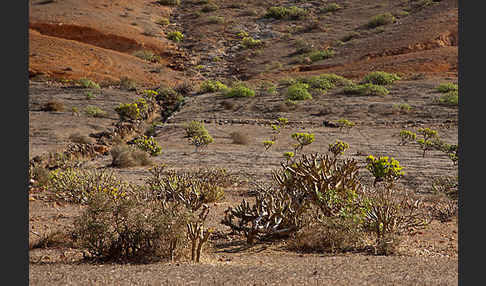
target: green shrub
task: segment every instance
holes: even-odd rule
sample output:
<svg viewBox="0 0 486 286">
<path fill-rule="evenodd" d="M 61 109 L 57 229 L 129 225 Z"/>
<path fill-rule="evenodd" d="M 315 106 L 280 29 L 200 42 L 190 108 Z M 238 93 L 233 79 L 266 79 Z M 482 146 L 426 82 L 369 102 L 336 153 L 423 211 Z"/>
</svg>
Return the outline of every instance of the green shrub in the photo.
<svg viewBox="0 0 486 286">
<path fill-rule="evenodd" d="M 350 95 L 371 96 L 376 95 L 380 96 L 384 96 L 390 93 L 389 92 L 385 87 L 377 85 L 370 83 L 365 83 L 367 84 L 352 85 L 345 87 L 343 91 L 345 95 L 346 94 Z"/>
<path fill-rule="evenodd" d="M 309 145 L 314 142 L 315 137 L 313 133 L 300 133 L 296 132 L 298 133 L 293 133 L 291 136 L 291 138 L 297 141 L 298 143 L 294 145 L 294 151 L 296 152 L 303 149 L 305 146 Z"/>
<path fill-rule="evenodd" d="M 322 13 L 335 12 L 341 9 L 342 8 L 339 4 L 335 3 L 330 3 L 325 7 L 320 9 L 321 14 Z"/>
<path fill-rule="evenodd" d="M 275 143 L 275 142 L 271 140 L 266 140 L 262 142 L 264 146 L 266 152 L 269 148 L 271 148 Z"/>
<path fill-rule="evenodd" d="M 305 9 L 294 6 L 288 7 L 290 8 L 279 6 L 275 6 L 267 9 L 267 11 L 264 17 L 267 18 L 281 19 L 296 20 L 304 19 L 308 14 L 308 13 Z"/>
<path fill-rule="evenodd" d="M 458 104 L 458 91 L 451 91 L 447 93 L 442 95 L 436 100 L 438 104 L 448 106 L 457 106 Z"/>
<path fill-rule="evenodd" d="M 393 23 L 397 20 L 396 19 L 391 13 L 385 13 L 374 16 L 368 23 L 367 26 L 370 28 L 374 28 L 379 26 L 386 25 L 392 23 Z"/>
<path fill-rule="evenodd" d="M 322 50 L 314 51 L 308 54 L 307 57 L 313 62 L 314 62 L 330 58 L 335 54 L 333 50 L 329 49 L 325 49 L 327 50 Z"/>
<path fill-rule="evenodd" d="M 162 26 L 166 26 L 170 24 L 170 20 L 167 18 L 164 17 L 159 19 L 156 22 L 156 24 L 158 24 Z"/>
<path fill-rule="evenodd" d="M 203 93 L 215 92 L 225 90 L 228 88 L 227 86 L 219 81 L 215 80 L 207 80 L 200 84 L 200 92 Z"/>
<path fill-rule="evenodd" d="M 370 73 L 364 77 L 363 82 L 364 83 L 371 83 L 377 85 L 388 85 L 392 84 L 395 80 L 400 80 L 400 77 L 398 75 L 381 71 L 376 71 Z"/>
<path fill-rule="evenodd" d="M 422 136 L 423 137 L 416 140 L 420 147 L 423 151 L 423 157 L 425 157 L 426 153 L 426 151 L 435 149 L 439 143 L 439 139 L 437 131 L 429 128 L 420 128 L 417 130 L 417 134 Z"/>
<path fill-rule="evenodd" d="M 153 137 L 147 138 L 147 136 L 143 135 L 143 136 L 136 139 L 133 142 L 138 148 L 149 153 L 152 156 L 157 156 L 161 154 L 162 153 L 162 149 L 159 145 L 158 143 Z"/>
<path fill-rule="evenodd" d="M 392 157 L 385 156 L 376 158 L 370 154 L 366 159 L 367 164 L 366 169 L 371 172 L 371 174 L 375 177 L 374 184 L 375 186 L 377 182 L 385 181 L 384 182 L 391 184 L 400 177 L 404 174 L 401 170 L 404 168 L 399 165 L 399 162 Z"/>
<path fill-rule="evenodd" d="M 84 108 L 84 110 L 85 114 L 92 117 L 104 117 L 106 116 L 106 112 L 101 109 L 100 108 L 96 106 L 89 105 Z"/>
<path fill-rule="evenodd" d="M 78 79 L 80 80 L 78 81 L 81 86 L 81 87 L 86 88 L 100 89 L 100 85 L 97 83 L 89 79 L 83 78 L 82 79 Z"/>
<path fill-rule="evenodd" d="M 119 120 L 125 120 L 127 119 L 136 120 L 140 119 L 140 109 L 137 104 L 138 103 L 123 103 L 116 107 L 115 110 L 121 119 Z"/>
<path fill-rule="evenodd" d="M 309 85 L 304 83 L 296 83 L 291 85 L 288 89 L 286 94 L 286 98 L 290 100 L 303 100 L 312 99 L 312 95 L 308 92 Z"/>
<path fill-rule="evenodd" d="M 207 18 L 207 22 L 211 24 L 223 24 L 225 20 L 224 17 L 220 16 L 211 16 Z"/>
<path fill-rule="evenodd" d="M 442 93 L 457 92 L 458 90 L 458 85 L 450 82 L 448 83 L 440 84 L 440 85 L 436 87 L 436 89 L 437 91 Z"/>
<path fill-rule="evenodd" d="M 414 142 L 416 139 L 416 133 L 413 132 L 408 130 L 401 130 L 399 134 L 401 140 L 399 145 L 405 145 L 410 142 Z"/>
<path fill-rule="evenodd" d="M 79 169 L 69 168 L 64 170 L 59 169 L 50 172 L 48 182 L 48 187 L 55 195 L 59 199 L 69 202 L 86 204 L 89 200 L 89 196 L 97 192 L 105 192 L 110 194 L 114 199 L 124 197 L 128 189 L 128 185 L 117 178 L 113 172 L 87 170 Z"/>
<path fill-rule="evenodd" d="M 333 144 L 329 144 L 328 151 L 336 157 L 343 154 L 349 147 L 349 144 L 345 142 L 338 140 Z"/>
<path fill-rule="evenodd" d="M 235 98 L 248 97 L 254 97 L 255 95 L 255 91 L 251 89 L 244 84 L 242 83 L 238 83 L 240 84 L 237 84 L 233 87 L 223 92 L 226 97 L 232 98 L 235 97 Z"/>
<path fill-rule="evenodd" d="M 181 32 L 177 31 L 167 32 L 167 39 L 168 39 L 175 42 L 181 42 L 183 40 L 184 36 Z"/>
<path fill-rule="evenodd" d="M 192 121 L 185 124 L 184 127 L 186 134 L 186 136 L 184 137 L 188 138 L 200 135 L 207 133 L 207 131 L 204 125 L 204 123 L 197 121 Z"/>
<path fill-rule="evenodd" d="M 264 46 L 264 42 L 263 42 L 260 40 L 253 39 L 252 37 L 244 37 L 241 42 L 241 45 L 246 49 L 254 49 L 259 48 Z"/>
</svg>

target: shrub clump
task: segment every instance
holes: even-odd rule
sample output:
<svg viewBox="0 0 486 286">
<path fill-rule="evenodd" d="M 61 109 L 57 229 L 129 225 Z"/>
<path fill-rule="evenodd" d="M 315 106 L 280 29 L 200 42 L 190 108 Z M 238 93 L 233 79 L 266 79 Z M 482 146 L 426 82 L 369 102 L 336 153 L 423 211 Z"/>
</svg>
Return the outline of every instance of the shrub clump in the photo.
<svg viewBox="0 0 486 286">
<path fill-rule="evenodd" d="M 177 31 L 174 31 L 167 33 L 167 39 L 168 39 L 175 42 L 181 42 L 183 40 L 184 36 L 181 32 Z"/>
<path fill-rule="evenodd" d="M 96 106 L 89 105 L 84 108 L 84 110 L 85 114 L 92 117 L 105 117 L 107 113 L 98 107 Z"/>
<path fill-rule="evenodd" d="M 436 87 L 436 89 L 437 91 L 442 93 L 457 92 L 458 90 L 458 85 L 450 82 L 448 83 L 440 84 L 440 85 Z"/>
<path fill-rule="evenodd" d="M 402 170 L 404 168 L 399 165 L 399 162 L 392 157 L 385 156 L 376 158 L 370 154 L 366 159 L 367 164 L 366 169 L 370 171 L 375 178 L 374 183 L 375 186 L 377 182 L 384 181 L 389 184 L 391 184 L 400 177 L 404 174 Z"/>
<path fill-rule="evenodd" d="M 232 98 L 251 97 L 255 97 L 255 91 L 251 89 L 244 84 L 242 83 L 238 83 L 233 86 L 233 87 L 229 89 L 224 91 L 224 95 L 227 97 Z"/>
<path fill-rule="evenodd" d="M 253 37 L 244 37 L 241 41 L 241 45 L 246 49 L 253 49 L 260 48 L 264 46 L 264 42 L 260 40 L 252 38 Z"/>
<path fill-rule="evenodd" d="M 143 136 L 134 140 L 133 143 L 140 149 L 147 152 L 152 156 L 157 156 L 161 154 L 162 153 L 162 149 L 158 143 L 153 137 L 148 137 L 144 135 Z"/>
<path fill-rule="evenodd" d="M 438 98 L 436 100 L 437 103 L 441 105 L 450 106 L 457 106 L 458 104 L 458 92 L 457 90 L 455 91 L 451 91 L 446 93 L 442 95 Z"/>
<path fill-rule="evenodd" d="M 152 164 L 152 163 L 147 152 L 141 150 L 134 147 L 123 144 L 115 146 L 109 151 L 112 157 L 112 166 L 115 167 L 122 168 L 138 166 L 147 166 Z"/>
<path fill-rule="evenodd" d="M 374 16 L 367 24 L 367 26 L 370 28 L 374 28 L 380 26 L 385 25 L 396 22 L 396 18 L 390 13 L 385 13 Z"/>
<path fill-rule="evenodd" d="M 199 87 L 201 93 L 217 92 L 218 91 L 226 90 L 228 87 L 224 84 L 219 81 L 215 80 L 207 80 L 202 83 L 201 82 L 200 89 Z"/>
<path fill-rule="evenodd" d="M 83 78 L 78 81 L 82 88 L 89 88 L 96 89 L 100 89 L 100 85 L 97 83 L 89 79 Z"/>
<path fill-rule="evenodd" d="M 309 85 L 305 83 L 298 83 L 300 82 L 293 84 L 288 88 L 286 95 L 287 99 L 292 100 L 303 100 L 312 99 L 312 95 L 309 93 L 308 88 L 309 90 Z"/>
<path fill-rule="evenodd" d="M 349 95 L 371 96 L 375 95 L 382 96 L 389 94 L 389 90 L 384 87 L 379 85 L 377 85 L 370 83 L 364 83 L 366 84 L 352 85 L 348 86 L 344 88 L 343 93 Z"/>
<path fill-rule="evenodd" d="M 308 14 L 309 13 L 305 9 L 294 6 L 288 7 L 279 6 L 275 6 L 267 9 L 267 11 L 264 17 L 267 18 L 281 19 L 296 20 L 304 19 Z"/>
<path fill-rule="evenodd" d="M 371 83 L 377 85 L 389 85 L 393 83 L 394 81 L 402 79 L 397 75 L 392 73 L 388 73 L 381 71 L 374 71 L 376 72 L 372 72 L 365 76 L 364 80 L 363 78 L 363 83 Z"/>
</svg>

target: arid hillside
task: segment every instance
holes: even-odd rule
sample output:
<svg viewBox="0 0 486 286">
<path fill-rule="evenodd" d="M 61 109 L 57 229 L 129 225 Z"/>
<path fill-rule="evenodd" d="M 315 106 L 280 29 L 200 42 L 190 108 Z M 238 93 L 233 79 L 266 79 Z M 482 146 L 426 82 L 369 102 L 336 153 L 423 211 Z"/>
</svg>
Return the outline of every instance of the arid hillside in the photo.
<svg viewBox="0 0 486 286">
<path fill-rule="evenodd" d="M 29 280 L 32 285 L 458 285 L 458 269 L 458 182 L 458 1 L 418 0 L 361 1 L 355 0 L 251 0 L 239 2 L 227 0 L 29 0 Z M 393 165 L 373 173 L 369 156 L 397 160 L 402 170 Z M 199 263 L 191 262 L 192 241 L 204 241 Z M 318 165 L 306 160 L 315 154 L 329 157 Z"/>
</svg>

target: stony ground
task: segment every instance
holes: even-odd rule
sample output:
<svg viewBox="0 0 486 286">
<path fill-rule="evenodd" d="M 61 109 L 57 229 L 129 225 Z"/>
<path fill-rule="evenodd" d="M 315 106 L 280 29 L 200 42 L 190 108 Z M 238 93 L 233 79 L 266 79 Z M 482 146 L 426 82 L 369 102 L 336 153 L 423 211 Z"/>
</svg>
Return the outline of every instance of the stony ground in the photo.
<svg viewBox="0 0 486 286">
<path fill-rule="evenodd" d="M 254 0 L 238 7 L 230 1 L 218 1 L 219 9 L 209 13 L 200 13 L 201 5 L 193 1 L 184 1 L 177 7 L 162 6 L 150 1 L 78 1 L 64 0 L 43 4 L 30 0 L 29 160 L 47 153 L 65 150 L 71 142 L 70 135 L 80 133 L 97 142 L 88 135 L 112 130 L 119 119 L 113 108 L 122 103 L 132 101 L 143 88 L 151 88 L 163 84 L 174 86 L 187 80 L 195 86 L 204 78 L 217 78 L 229 83 L 232 79 L 242 79 L 257 88 L 262 81 L 273 82 L 279 86 L 277 95 L 259 94 L 253 98 L 228 99 L 217 93 L 189 93 L 182 108 L 156 129 L 155 138 L 164 152 L 153 160 L 155 164 L 163 163 L 176 170 L 193 169 L 201 166 L 224 167 L 237 178 L 237 183 L 226 190 L 224 200 L 211 206 L 209 225 L 218 229 L 199 265 L 186 262 L 142 264 L 93 264 L 83 260 L 82 250 L 69 245 L 33 247 L 45 234 L 72 228 L 74 218 L 82 212 L 82 206 L 52 200 L 48 192 L 33 188 L 29 190 L 29 283 L 36 285 L 305 285 L 457 285 L 458 265 L 457 216 L 447 222 L 433 220 L 428 228 L 403 234 L 398 256 L 378 256 L 362 253 L 330 254 L 300 253 L 290 250 L 284 241 L 247 246 L 243 237 L 226 235 L 230 230 L 220 223 L 224 210 L 250 197 L 253 182 L 270 180 L 271 171 L 279 167 L 283 152 L 291 150 L 293 132 L 313 132 L 316 141 L 304 149 L 305 153 L 325 152 L 329 144 L 341 139 L 351 145 L 344 157 L 356 159 L 361 165 L 368 154 L 393 156 L 404 168 L 405 174 L 398 184 L 401 191 L 432 205 L 442 199 L 430 193 L 431 182 L 436 178 L 457 174 L 457 167 L 441 152 L 429 151 L 424 158 L 416 145 L 399 145 L 398 133 L 403 129 L 416 130 L 421 127 L 435 128 L 446 143 L 458 143 L 458 108 L 435 104 L 437 84 L 457 81 L 457 1 L 443 1 L 422 7 L 413 1 L 390 1 L 381 4 L 374 1 L 336 1 L 344 8 L 334 13 L 313 14 L 320 24 L 307 33 L 304 28 L 312 22 L 268 20 L 261 17 L 270 5 L 298 5 L 316 11 L 328 1 L 277 1 L 273 4 Z M 279 84 L 284 78 L 333 72 L 357 81 L 370 70 L 398 72 L 403 78 L 389 87 L 390 95 L 365 97 L 344 95 L 340 86 L 289 109 L 283 105 L 285 89 Z M 148 174 L 148 167 L 111 168 L 111 155 L 103 152 L 80 164 L 81 168 L 110 170 L 131 183 L 143 183 Z M 296 63 L 292 55 L 300 38 L 321 48 L 330 46 L 337 52 L 334 58 L 310 64 Z M 216 142 L 197 154 L 184 137 L 184 122 L 202 120 Z M 370 17 L 386 11 L 396 12 L 398 23 L 376 30 L 362 28 Z M 270 125 L 279 117 L 289 118 L 289 126 L 281 132 L 275 145 L 265 153 L 261 142 L 270 136 Z M 243 50 L 235 33 L 243 31 L 267 44 L 262 51 Z M 144 48 L 155 50 L 161 55 L 160 63 L 150 63 L 133 56 L 133 52 Z M 72 85 L 72 81 L 84 77 L 102 83 L 102 89 L 83 89 Z M 348 131 L 323 125 L 343 117 L 356 122 L 356 126 Z M 166 31 L 181 29 L 187 38 L 179 45 L 164 38 Z M 138 92 L 121 87 L 119 81 L 124 76 L 137 80 Z M 83 111 L 90 104 L 107 112 L 104 117 L 91 117 Z M 43 111 L 42 106 L 53 99 L 65 107 L 60 111 Z M 234 144 L 231 135 L 235 131 L 247 137 L 245 144 Z M 209 15 L 225 17 L 224 24 L 207 24 Z M 155 23 L 161 17 L 169 17 L 171 24 L 165 28 Z M 347 42 L 338 41 L 353 31 L 357 37 Z M 411 111 L 400 111 L 395 106 L 406 103 L 411 106 Z M 363 181 L 370 183 L 371 177 L 363 171 Z"/>
</svg>

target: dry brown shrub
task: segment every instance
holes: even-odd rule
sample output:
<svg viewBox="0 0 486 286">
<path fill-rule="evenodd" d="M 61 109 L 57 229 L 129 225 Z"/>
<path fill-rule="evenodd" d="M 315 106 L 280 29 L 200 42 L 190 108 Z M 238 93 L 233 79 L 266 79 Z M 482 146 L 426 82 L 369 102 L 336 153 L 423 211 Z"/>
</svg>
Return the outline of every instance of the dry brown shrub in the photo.
<svg viewBox="0 0 486 286">
<path fill-rule="evenodd" d="M 87 136 L 80 133 L 81 132 L 77 132 L 75 133 L 74 133 L 69 136 L 69 140 L 71 140 L 71 142 L 82 144 L 89 144 L 93 143 L 93 140 Z"/>
<path fill-rule="evenodd" d="M 225 110 L 233 110 L 235 107 L 235 103 L 230 101 L 223 101 L 222 100 L 221 105 Z"/>
<path fill-rule="evenodd" d="M 115 167 L 121 168 L 139 166 L 147 166 L 152 164 L 148 153 L 138 149 L 132 148 L 126 145 L 117 145 L 111 149 L 110 153 L 112 157 L 112 166 Z"/>
<path fill-rule="evenodd" d="M 243 145 L 247 145 L 250 143 L 250 139 L 248 135 L 248 134 L 236 131 L 231 133 L 230 136 L 231 137 L 233 141 L 232 143 L 235 144 Z"/>
<path fill-rule="evenodd" d="M 335 253 L 358 250 L 365 248 L 365 243 L 366 233 L 361 232 L 358 224 L 349 219 L 327 217 L 317 221 L 313 222 L 299 230 L 289 244 L 290 248 L 304 252 Z"/>
<path fill-rule="evenodd" d="M 61 112 L 64 111 L 65 107 L 63 103 L 55 100 L 51 100 L 44 104 L 41 109 L 43 111 L 57 111 Z"/>
</svg>

